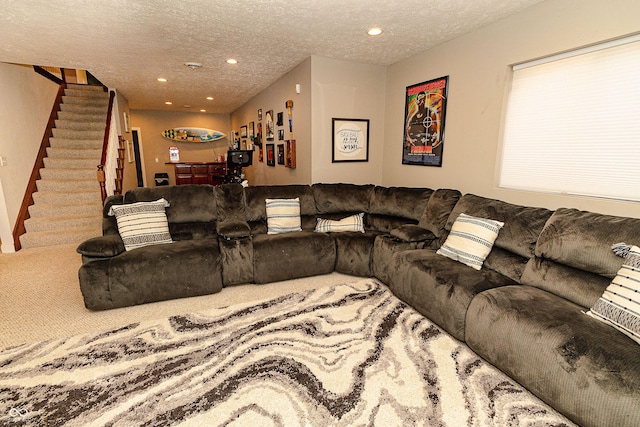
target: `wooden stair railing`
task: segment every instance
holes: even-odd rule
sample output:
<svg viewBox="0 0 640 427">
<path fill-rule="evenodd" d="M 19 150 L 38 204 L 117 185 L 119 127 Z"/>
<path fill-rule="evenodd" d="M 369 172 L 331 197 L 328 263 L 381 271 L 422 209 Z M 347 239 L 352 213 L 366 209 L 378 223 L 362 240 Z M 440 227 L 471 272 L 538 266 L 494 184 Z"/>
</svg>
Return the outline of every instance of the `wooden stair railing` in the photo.
<svg viewBox="0 0 640 427">
<path fill-rule="evenodd" d="M 104 135 L 103 144 L 100 163 L 97 167 L 97 179 L 100 187 L 102 202 L 104 203 L 107 197 L 106 182 L 106 171 L 104 170 L 107 160 L 107 156 L 109 143 L 111 120 L 115 95 L 115 91 L 110 91 L 109 103 L 106 121 L 106 126 Z"/>
<path fill-rule="evenodd" d="M 30 218 L 28 210 L 29 206 L 34 204 L 33 197 L 33 193 L 37 191 L 36 185 L 36 181 L 40 179 L 40 169 L 44 168 L 44 159 L 47 154 L 47 149 L 50 145 L 49 138 L 53 136 L 52 128 L 55 128 L 55 124 L 66 87 L 66 83 L 61 82 L 49 118 L 30 177 L 17 218 L 13 231 L 14 247 L 16 251 L 21 250 L 20 236 L 26 232 L 24 222 Z"/>
</svg>

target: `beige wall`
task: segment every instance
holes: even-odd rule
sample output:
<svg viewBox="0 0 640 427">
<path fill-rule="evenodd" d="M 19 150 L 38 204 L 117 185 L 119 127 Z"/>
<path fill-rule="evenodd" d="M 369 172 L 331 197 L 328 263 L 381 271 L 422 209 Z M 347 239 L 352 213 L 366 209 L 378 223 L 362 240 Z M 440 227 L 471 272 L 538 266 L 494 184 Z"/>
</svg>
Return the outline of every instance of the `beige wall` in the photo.
<svg viewBox="0 0 640 427">
<path fill-rule="evenodd" d="M 384 134 L 385 90 L 386 67 L 337 60 L 313 56 L 311 72 L 312 88 L 312 183 L 321 182 L 341 182 L 361 184 L 382 184 L 382 174 Z M 344 162 L 332 163 L 332 118 L 369 119 L 369 153 L 367 162 Z"/>
<path fill-rule="evenodd" d="M 34 164 L 58 89 L 58 85 L 34 72 L 32 67 L 4 63 L 0 63 L 0 156 L 7 158 L 7 165 L 0 168 L 0 189 L 3 193 L 0 198 L 0 239 L 2 243 L 2 252 L 14 252 L 12 232 Z"/>
<path fill-rule="evenodd" d="M 510 64 L 521 62 L 626 35 L 640 31 L 640 2 L 633 0 L 549 0 L 474 32 L 388 67 L 387 84 L 385 134 L 383 182 L 386 186 L 397 185 L 456 188 L 463 191 L 516 203 L 550 208 L 569 207 L 617 215 L 640 217 L 639 203 L 629 203 L 590 198 L 536 193 L 497 188 L 502 121 Z M 405 86 L 445 75 L 450 75 L 449 102 L 447 112 L 442 168 L 401 165 Z"/>
<path fill-rule="evenodd" d="M 238 132 L 241 126 L 247 126 L 252 120 L 257 131 L 258 118 L 257 114 L 258 109 L 262 109 L 263 115 L 262 126 L 264 135 L 265 129 L 265 115 L 268 110 L 273 110 L 275 123 L 278 112 L 283 112 L 284 120 L 284 125 L 280 127 L 274 125 L 275 133 L 273 141 L 267 141 L 263 135 L 263 148 L 269 143 L 277 145 L 283 142 L 277 140 L 277 129 L 285 129 L 285 140 L 289 138 L 287 119 L 287 111 L 284 105 L 288 99 L 293 101 L 292 115 L 294 140 L 296 140 L 296 169 L 287 168 L 283 165 L 267 166 L 266 161 L 266 150 L 264 156 L 265 162 L 258 161 L 258 149 L 254 152 L 253 165 L 243 170 L 250 185 L 305 184 L 311 183 L 312 169 L 311 106 L 311 58 L 308 58 L 238 109 L 231 114 L 231 128 Z M 300 84 L 301 94 L 296 94 L 296 84 Z"/>
<path fill-rule="evenodd" d="M 227 154 L 228 141 L 226 137 L 217 141 L 202 143 L 179 143 L 162 137 L 161 133 L 166 129 L 180 127 L 195 127 L 213 129 L 228 134 L 230 127 L 229 115 L 223 114 L 195 113 L 188 113 L 141 110 L 131 110 L 131 127 L 141 129 L 139 134 L 143 153 L 146 185 L 155 186 L 154 177 L 155 173 L 162 172 L 169 173 L 171 186 L 175 183 L 173 166 L 164 164 L 169 161 L 169 146 L 177 146 L 180 151 L 180 161 L 215 161 L 220 154 Z M 131 139 L 130 134 L 126 134 L 125 139 Z M 126 173 L 133 168 L 129 168 L 124 172 Z"/>
</svg>

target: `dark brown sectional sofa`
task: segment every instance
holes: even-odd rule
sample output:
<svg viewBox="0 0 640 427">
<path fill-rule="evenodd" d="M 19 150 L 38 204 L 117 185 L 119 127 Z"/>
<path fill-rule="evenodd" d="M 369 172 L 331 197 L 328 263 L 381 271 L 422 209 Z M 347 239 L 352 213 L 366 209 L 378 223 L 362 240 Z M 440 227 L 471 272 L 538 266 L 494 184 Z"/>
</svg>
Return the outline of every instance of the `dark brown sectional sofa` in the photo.
<svg viewBox="0 0 640 427">
<path fill-rule="evenodd" d="M 265 283 L 333 272 L 376 277 L 396 295 L 570 419 L 583 426 L 640 426 L 640 345 L 616 329 L 585 314 L 604 291 L 624 261 L 610 249 L 617 242 L 640 245 L 640 220 L 561 208 L 555 211 L 512 204 L 448 189 L 408 188 L 345 184 L 326 184 L 246 187 L 231 183 L 223 186 L 191 185 L 175 187 L 138 188 L 108 199 L 104 209 L 103 235 L 82 243 L 78 249 L 84 261 L 78 274 L 86 308 L 98 310 L 219 292 L 224 286 L 246 283 Z M 173 243 L 125 251 L 114 217 L 107 215 L 111 205 L 161 199 L 170 201 L 166 212 Z M 481 270 L 476 270 L 436 253 L 446 239 L 460 213 L 505 222 Z M 267 234 L 265 199 L 284 199 L 299 198 L 302 231 L 282 234 Z M 314 233 L 317 218 L 336 219 L 364 212 L 365 232 Z"/>
</svg>

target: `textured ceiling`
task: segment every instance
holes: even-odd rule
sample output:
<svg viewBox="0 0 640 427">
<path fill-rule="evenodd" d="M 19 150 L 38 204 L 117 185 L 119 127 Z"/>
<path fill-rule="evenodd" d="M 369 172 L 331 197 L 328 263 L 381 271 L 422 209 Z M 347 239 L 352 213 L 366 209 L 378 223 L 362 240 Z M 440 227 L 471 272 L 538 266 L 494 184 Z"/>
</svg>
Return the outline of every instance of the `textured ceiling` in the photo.
<svg viewBox="0 0 640 427">
<path fill-rule="evenodd" d="M 474 30 L 543 0 L 52 0 L 0 0 L 0 62 L 87 69 L 106 85 L 119 90 L 128 100 L 132 109 L 199 111 L 201 107 L 212 113 L 230 113 L 311 55 L 382 65 L 388 65 Z M 373 25 L 384 29 L 382 36 L 370 37 L 365 33 Z M 198 62 L 204 66 L 198 71 L 184 67 L 184 62 Z M 224 62 L 231 56 L 240 62 L 232 66 Z M 167 77 L 168 83 L 156 82 L 158 77 Z M 163 105 L 166 100 L 174 101 L 172 106 Z M 205 96 L 214 96 L 214 101 L 206 101 Z"/>
</svg>

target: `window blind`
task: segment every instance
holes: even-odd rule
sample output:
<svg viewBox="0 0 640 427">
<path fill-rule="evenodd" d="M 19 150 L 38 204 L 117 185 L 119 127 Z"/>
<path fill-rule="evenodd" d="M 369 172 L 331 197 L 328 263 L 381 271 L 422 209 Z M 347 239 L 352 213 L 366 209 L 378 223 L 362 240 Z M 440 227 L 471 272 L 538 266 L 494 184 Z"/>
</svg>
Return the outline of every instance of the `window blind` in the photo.
<svg viewBox="0 0 640 427">
<path fill-rule="evenodd" d="M 506 112 L 501 166 L 499 182 L 500 187 L 535 191 L 572 194 L 625 200 L 640 201 L 640 35 L 519 65 L 513 67 L 513 79 Z"/>
</svg>

